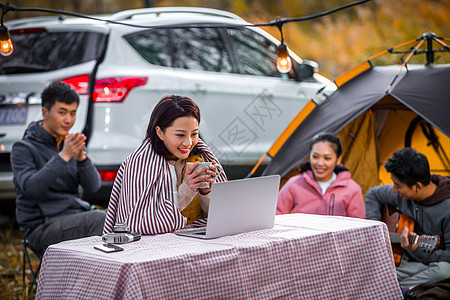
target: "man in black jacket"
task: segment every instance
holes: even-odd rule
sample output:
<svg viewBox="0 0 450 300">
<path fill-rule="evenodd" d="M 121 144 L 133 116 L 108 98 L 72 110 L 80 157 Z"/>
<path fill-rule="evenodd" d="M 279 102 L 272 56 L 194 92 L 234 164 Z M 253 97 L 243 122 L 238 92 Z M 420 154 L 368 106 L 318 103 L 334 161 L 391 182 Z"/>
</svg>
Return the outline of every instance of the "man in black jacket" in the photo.
<svg viewBox="0 0 450 300">
<path fill-rule="evenodd" d="M 402 287 L 411 288 L 422 283 L 434 283 L 450 276 L 450 179 L 446 177 L 437 175 L 431 175 L 428 161 L 426 156 L 409 147 L 395 152 L 392 157 L 388 159 L 384 166 L 389 173 L 394 184 L 373 187 L 366 194 L 366 219 L 381 220 L 381 209 L 385 204 L 393 207 L 397 207 L 400 213 L 414 220 L 415 224 L 413 234 L 440 235 L 440 243 L 438 249 L 432 251 L 420 247 L 416 244 L 411 244 L 407 237 L 409 233 L 406 227 L 402 230 L 401 245 L 404 251 L 401 263 L 397 270 L 397 277 Z"/>
<path fill-rule="evenodd" d="M 97 170 L 84 151 L 86 137 L 82 134 L 69 132 L 75 121 L 79 101 L 79 97 L 69 85 L 61 82 L 53 82 L 42 93 L 42 110 L 43 120 L 31 123 L 25 132 L 23 139 L 14 144 L 11 153 L 11 164 L 14 175 L 14 182 L 16 194 L 16 218 L 20 229 L 29 241 L 31 247 L 36 254 L 42 256 L 48 245 L 66 240 L 95 235 L 101 235 L 105 217 L 105 213 L 100 210 L 90 210 L 90 204 L 80 199 L 79 185 L 83 186 L 84 192 L 96 192 L 100 187 L 101 181 Z"/>
</svg>

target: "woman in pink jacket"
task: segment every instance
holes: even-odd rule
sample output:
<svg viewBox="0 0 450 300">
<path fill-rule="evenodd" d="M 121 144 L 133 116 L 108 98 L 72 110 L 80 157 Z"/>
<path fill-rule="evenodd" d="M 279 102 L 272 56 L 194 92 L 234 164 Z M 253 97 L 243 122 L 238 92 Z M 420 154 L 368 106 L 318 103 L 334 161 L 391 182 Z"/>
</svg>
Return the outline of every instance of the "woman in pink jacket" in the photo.
<svg viewBox="0 0 450 300">
<path fill-rule="evenodd" d="M 363 195 L 360 187 L 356 182 L 352 180 L 350 172 L 340 164 L 341 160 L 342 148 L 340 138 L 332 134 L 324 133 L 320 133 L 313 138 L 310 149 L 310 161 L 299 166 L 300 174 L 290 178 L 282 188 L 279 193 L 277 208 L 277 214 L 296 213 L 307 213 L 312 214 L 341 216 L 365 218 L 365 209 Z"/>
</svg>

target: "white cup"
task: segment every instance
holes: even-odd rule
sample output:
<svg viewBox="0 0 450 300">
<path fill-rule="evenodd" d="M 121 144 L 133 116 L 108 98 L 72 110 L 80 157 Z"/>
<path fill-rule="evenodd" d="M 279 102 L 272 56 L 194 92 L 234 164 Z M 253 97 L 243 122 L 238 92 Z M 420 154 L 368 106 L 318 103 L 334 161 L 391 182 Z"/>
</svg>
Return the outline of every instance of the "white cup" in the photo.
<svg viewBox="0 0 450 300">
<path fill-rule="evenodd" d="M 210 165 L 213 165 L 212 162 L 199 162 L 199 164 L 194 170 L 194 171 L 200 169 L 204 167 L 208 167 L 208 169 Z M 212 178 L 217 178 L 223 171 L 222 167 L 218 164 L 214 164 L 215 167 L 216 165 L 217 172 L 215 177 Z M 205 172 L 201 172 L 198 176 L 205 175 L 207 174 L 206 171 Z M 209 183 L 206 185 L 199 188 L 209 188 Z M 188 167 L 194 164 L 196 163 L 188 163 Z M 202 180 L 205 181 L 207 180 Z"/>
</svg>

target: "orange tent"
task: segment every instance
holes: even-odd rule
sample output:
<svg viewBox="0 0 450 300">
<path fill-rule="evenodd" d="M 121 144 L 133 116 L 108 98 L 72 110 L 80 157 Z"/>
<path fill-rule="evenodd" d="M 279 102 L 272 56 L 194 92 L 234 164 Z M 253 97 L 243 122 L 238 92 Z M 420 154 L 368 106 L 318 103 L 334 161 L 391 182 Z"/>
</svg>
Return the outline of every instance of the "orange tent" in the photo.
<svg viewBox="0 0 450 300">
<path fill-rule="evenodd" d="M 390 183 L 390 178 L 381 166 L 393 152 L 406 146 L 410 146 L 427 155 L 433 173 L 450 176 L 450 164 L 448 151 L 450 151 L 450 86 L 450 64 L 441 65 L 433 64 L 435 52 L 449 52 L 450 48 L 445 42 L 450 40 L 428 33 L 416 40 L 405 43 L 377 54 L 350 71 L 337 78 L 334 83 L 339 88 L 329 96 L 320 92 L 304 107 L 253 169 L 249 176 L 253 175 L 266 157 L 272 158 L 261 175 L 279 174 L 285 177 L 299 163 L 308 157 L 311 138 L 319 132 L 325 131 L 337 134 L 342 138 L 344 151 L 343 163 L 352 173 L 354 180 L 362 186 L 364 192 L 373 185 Z M 374 66 L 373 60 L 387 53 L 400 53 L 407 57 L 401 65 Z M 420 54 L 425 54 L 428 62 L 424 65 L 408 64 L 412 56 Z M 406 51 L 398 50 L 407 46 L 412 46 Z M 432 49 L 437 44 L 440 48 Z"/>
</svg>

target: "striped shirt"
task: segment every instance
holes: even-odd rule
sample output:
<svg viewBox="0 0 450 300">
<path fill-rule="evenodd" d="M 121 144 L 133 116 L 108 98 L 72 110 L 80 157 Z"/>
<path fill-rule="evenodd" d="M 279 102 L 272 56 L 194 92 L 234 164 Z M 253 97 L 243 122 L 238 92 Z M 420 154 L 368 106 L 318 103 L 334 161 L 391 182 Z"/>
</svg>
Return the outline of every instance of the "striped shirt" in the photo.
<svg viewBox="0 0 450 300">
<path fill-rule="evenodd" d="M 171 232 L 183 228 L 186 223 L 186 219 L 177 208 L 174 187 L 175 186 L 168 162 L 164 157 L 154 152 L 150 140 L 146 139 L 134 152 L 127 157 L 120 167 L 114 183 L 107 211 L 103 233 L 105 234 L 113 231 L 114 223 L 125 222 L 131 231 L 143 234 L 154 234 Z M 196 147 L 200 150 L 199 156 L 205 161 L 218 161 L 210 149 L 200 138 Z M 227 181 L 226 175 L 223 171 L 217 178 L 218 182 Z"/>
</svg>

